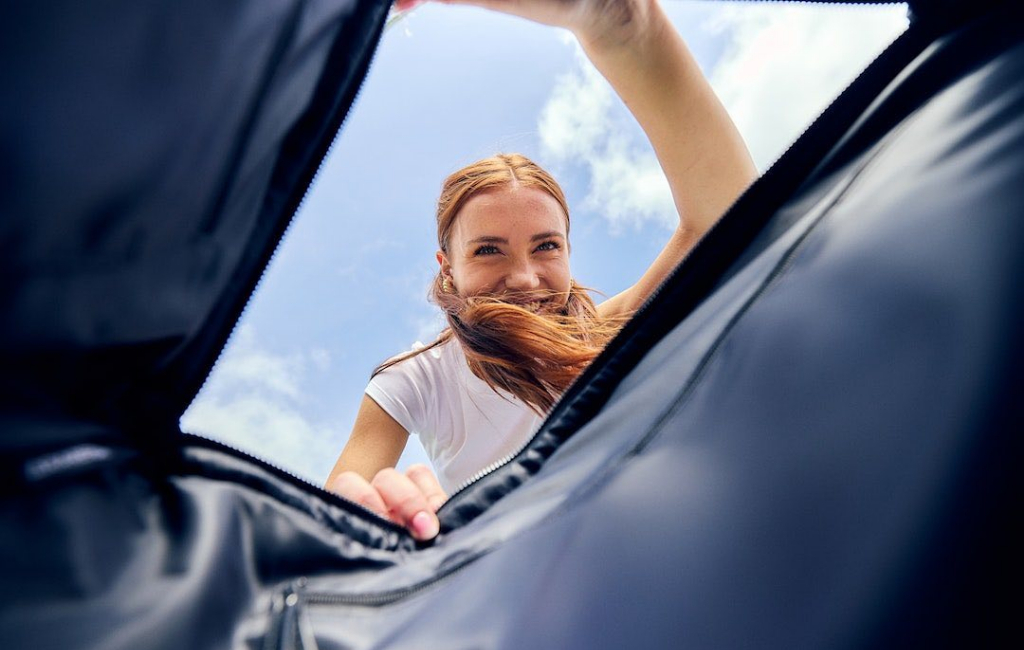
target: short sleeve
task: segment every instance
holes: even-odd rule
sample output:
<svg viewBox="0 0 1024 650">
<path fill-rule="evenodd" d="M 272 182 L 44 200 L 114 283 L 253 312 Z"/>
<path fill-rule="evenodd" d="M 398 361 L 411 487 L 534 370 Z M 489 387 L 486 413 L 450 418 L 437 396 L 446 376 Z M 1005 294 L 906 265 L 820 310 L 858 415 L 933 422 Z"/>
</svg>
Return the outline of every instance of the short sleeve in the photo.
<svg viewBox="0 0 1024 650">
<path fill-rule="evenodd" d="M 408 432 L 420 434 L 425 432 L 430 419 L 428 411 L 430 404 L 426 397 L 430 390 L 431 378 L 420 359 L 422 354 L 399 362 L 380 372 L 372 378 L 365 389 L 365 393 Z"/>
</svg>

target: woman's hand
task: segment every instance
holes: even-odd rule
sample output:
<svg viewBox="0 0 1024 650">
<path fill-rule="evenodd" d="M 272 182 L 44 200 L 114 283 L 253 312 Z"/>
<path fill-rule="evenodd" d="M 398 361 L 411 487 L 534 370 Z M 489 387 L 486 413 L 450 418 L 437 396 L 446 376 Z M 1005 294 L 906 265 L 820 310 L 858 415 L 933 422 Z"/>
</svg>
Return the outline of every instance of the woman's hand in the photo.
<svg viewBox="0 0 1024 650">
<path fill-rule="evenodd" d="M 525 18 L 540 23 L 569 29 L 582 41 L 610 46 L 624 45 L 647 29 L 651 8 L 656 0 L 431 0 L 445 4 L 458 4 L 471 5 Z M 397 0 L 394 7 L 401 11 L 408 10 L 427 0 Z"/>
<path fill-rule="evenodd" d="M 433 538 L 439 533 L 439 522 L 435 513 L 448 498 L 430 469 L 422 464 L 409 466 L 404 475 L 391 467 L 379 471 L 370 482 L 356 472 L 347 471 L 334 476 L 328 484 L 327 489 L 376 513 L 408 529 L 415 539 L 425 541 Z"/>
</svg>

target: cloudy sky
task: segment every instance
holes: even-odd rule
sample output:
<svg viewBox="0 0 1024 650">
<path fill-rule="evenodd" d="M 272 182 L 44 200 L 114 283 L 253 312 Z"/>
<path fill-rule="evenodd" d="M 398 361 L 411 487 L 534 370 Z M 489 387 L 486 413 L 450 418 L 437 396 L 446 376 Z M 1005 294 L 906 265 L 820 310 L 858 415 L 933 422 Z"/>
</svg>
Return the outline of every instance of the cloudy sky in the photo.
<svg viewBox="0 0 1024 650">
<path fill-rule="evenodd" d="M 643 133 L 566 32 L 474 8 L 425 4 L 386 32 L 363 88 L 331 152 L 216 368 L 182 421 L 183 429 L 222 441 L 266 459 L 314 483 L 321 485 L 346 441 L 370 371 L 385 358 L 433 338 L 441 327 L 437 309 L 426 301 L 427 288 L 436 268 L 433 211 L 442 178 L 465 164 L 497 152 L 521 152 L 553 171 L 565 189 L 572 209 L 573 271 L 576 280 L 612 296 L 634 282 L 661 249 L 676 221 L 666 182 Z M 746 139 L 759 169 L 764 171 L 854 76 L 907 26 L 903 5 L 885 7 L 723 3 L 676 1 L 664 5 Z M 399 466 L 427 459 L 413 436 Z"/>
</svg>

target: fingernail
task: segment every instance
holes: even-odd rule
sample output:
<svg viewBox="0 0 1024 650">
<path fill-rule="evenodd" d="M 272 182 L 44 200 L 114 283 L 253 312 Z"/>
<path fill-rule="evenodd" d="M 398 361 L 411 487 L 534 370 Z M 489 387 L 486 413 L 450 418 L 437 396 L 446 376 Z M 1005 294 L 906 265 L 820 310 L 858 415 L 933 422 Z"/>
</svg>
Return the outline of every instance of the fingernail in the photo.
<svg viewBox="0 0 1024 650">
<path fill-rule="evenodd" d="M 406 12 L 411 10 L 421 4 L 425 0 L 398 0 L 395 4 L 395 10 L 402 12 Z"/>
<path fill-rule="evenodd" d="M 411 525 L 414 536 L 421 540 L 427 540 L 431 539 L 437 535 L 439 531 L 439 524 L 437 517 L 425 511 L 421 511 L 412 518 Z"/>
</svg>

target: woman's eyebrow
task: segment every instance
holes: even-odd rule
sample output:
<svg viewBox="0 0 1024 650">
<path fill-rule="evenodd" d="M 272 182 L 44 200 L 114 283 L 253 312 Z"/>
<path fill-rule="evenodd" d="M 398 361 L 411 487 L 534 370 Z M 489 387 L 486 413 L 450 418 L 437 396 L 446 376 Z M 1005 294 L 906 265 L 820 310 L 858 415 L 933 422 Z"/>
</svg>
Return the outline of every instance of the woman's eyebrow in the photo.
<svg viewBox="0 0 1024 650">
<path fill-rule="evenodd" d="M 509 240 L 505 238 L 494 236 L 482 236 L 467 241 L 467 244 L 476 244 L 480 243 L 495 244 L 509 244 Z M 544 232 L 535 234 L 530 239 L 531 242 L 545 239 L 554 238 L 564 239 L 564 235 L 558 231 L 546 231 Z"/>
<path fill-rule="evenodd" d="M 543 239 L 547 239 L 555 237 L 559 238 L 564 239 L 564 235 L 557 231 L 548 231 L 536 234 L 531 237 L 531 241 L 535 241 Z"/>
</svg>

